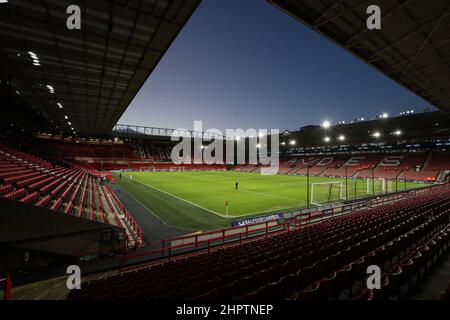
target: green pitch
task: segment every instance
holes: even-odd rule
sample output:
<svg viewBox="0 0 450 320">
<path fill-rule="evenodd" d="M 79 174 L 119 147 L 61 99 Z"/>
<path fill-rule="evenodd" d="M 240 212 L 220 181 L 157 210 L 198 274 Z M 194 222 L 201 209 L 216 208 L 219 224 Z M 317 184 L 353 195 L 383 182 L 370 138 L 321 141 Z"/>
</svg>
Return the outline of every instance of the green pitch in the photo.
<svg viewBox="0 0 450 320">
<path fill-rule="evenodd" d="M 166 224 L 186 230 L 207 230 L 230 226 L 230 222 L 239 218 L 298 209 L 307 207 L 307 177 L 282 175 L 264 176 L 257 173 L 245 173 L 232 171 L 222 172 L 207 172 L 132 172 L 122 173 L 122 179 L 115 175 L 118 184 L 151 212 Z M 394 192 L 424 186 L 423 184 L 396 182 L 386 182 L 384 188 L 382 181 L 376 181 L 374 185 L 368 185 L 366 180 L 360 180 L 348 179 L 347 192 L 345 188 L 345 179 L 318 177 L 310 177 L 310 184 L 314 184 L 313 202 L 320 203 L 336 202 L 343 196 L 348 198 L 367 197 L 367 192 L 379 194 L 388 191 Z M 239 181 L 239 188 L 235 191 L 235 181 Z M 315 184 L 322 182 L 335 182 L 332 184 Z"/>
</svg>

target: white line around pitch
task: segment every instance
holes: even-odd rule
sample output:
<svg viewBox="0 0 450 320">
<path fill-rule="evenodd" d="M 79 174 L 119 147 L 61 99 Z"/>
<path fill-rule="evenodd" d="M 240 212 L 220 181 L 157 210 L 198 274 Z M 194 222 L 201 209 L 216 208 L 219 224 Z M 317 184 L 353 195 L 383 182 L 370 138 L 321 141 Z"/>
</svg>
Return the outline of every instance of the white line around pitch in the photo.
<svg viewBox="0 0 450 320">
<path fill-rule="evenodd" d="M 201 206 L 192 202 L 179 197 L 172 194 L 168 192 L 147 184 L 135 179 L 130 179 L 130 181 L 135 181 L 145 186 L 160 192 L 184 202 L 197 207 L 206 211 L 214 214 L 226 219 L 231 219 L 229 218 L 237 219 L 260 214 L 268 214 L 280 211 L 294 209 L 297 207 L 287 207 L 273 210 L 256 212 L 248 213 L 243 215 L 237 216 L 229 216 L 223 215 L 214 211 Z M 258 194 L 265 195 L 297 201 L 306 202 L 305 200 L 289 198 L 281 196 L 271 194 L 252 191 L 243 189 L 243 191 L 252 192 Z"/>
<path fill-rule="evenodd" d="M 177 196 L 174 195 L 168 192 L 155 187 L 147 184 L 135 179 L 130 179 L 131 181 L 135 181 L 142 184 L 143 185 L 155 190 L 156 190 L 167 195 L 175 198 L 179 200 L 187 203 L 194 206 L 214 214 L 219 216 L 223 218 L 229 219 L 231 217 L 224 215 L 223 215 L 207 208 L 203 207 L 199 205 Z M 235 218 L 234 216 L 231 218 Z"/>
</svg>

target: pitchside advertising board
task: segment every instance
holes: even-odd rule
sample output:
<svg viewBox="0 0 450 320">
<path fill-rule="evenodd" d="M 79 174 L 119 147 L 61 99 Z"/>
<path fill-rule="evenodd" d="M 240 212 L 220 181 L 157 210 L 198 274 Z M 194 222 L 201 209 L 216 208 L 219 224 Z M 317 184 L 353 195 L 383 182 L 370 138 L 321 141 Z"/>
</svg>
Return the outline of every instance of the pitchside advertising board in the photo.
<svg viewBox="0 0 450 320">
<path fill-rule="evenodd" d="M 262 223 L 270 221 L 280 220 L 284 218 L 282 214 L 272 214 L 274 215 L 270 215 L 257 217 L 246 219 L 237 220 L 232 222 L 232 227 L 240 227 Z"/>
</svg>

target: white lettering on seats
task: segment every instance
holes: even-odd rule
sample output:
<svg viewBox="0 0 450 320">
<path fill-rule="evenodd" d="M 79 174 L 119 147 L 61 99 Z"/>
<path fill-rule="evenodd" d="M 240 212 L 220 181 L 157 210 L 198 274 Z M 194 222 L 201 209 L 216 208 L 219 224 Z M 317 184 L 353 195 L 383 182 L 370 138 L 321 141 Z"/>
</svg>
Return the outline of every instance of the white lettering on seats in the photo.
<svg viewBox="0 0 450 320">
<path fill-rule="evenodd" d="M 404 156 L 389 156 L 385 158 L 384 158 L 380 164 L 380 166 L 385 167 L 395 167 L 399 166 L 404 158 Z"/>
<path fill-rule="evenodd" d="M 324 166 L 329 164 L 333 162 L 334 158 L 326 157 L 328 158 L 324 158 L 317 163 L 316 165 L 319 166 Z"/>
<path fill-rule="evenodd" d="M 344 165 L 345 166 L 358 166 L 361 159 L 362 160 L 366 159 L 366 157 L 365 157 L 353 157 L 349 159 Z"/>
</svg>

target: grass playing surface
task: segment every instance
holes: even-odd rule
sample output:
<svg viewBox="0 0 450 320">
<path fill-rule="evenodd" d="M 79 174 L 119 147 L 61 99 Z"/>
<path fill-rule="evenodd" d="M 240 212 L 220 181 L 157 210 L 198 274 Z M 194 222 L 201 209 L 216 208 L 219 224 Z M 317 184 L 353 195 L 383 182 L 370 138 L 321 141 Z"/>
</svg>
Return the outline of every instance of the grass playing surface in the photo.
<svg viewBox="0 0 450 320">
<path fill-rule="evenodd" d="M 122 173 L 122 180 L 116 175 L 117 183 L 127 192 L 140 202 L 165 223 L 175 227 L 190 230 L 205 230 L 231 226 L 230 222 L 239 218 L 302 208 L 307 207 L 307 177 L 282 175 L 264 176 L 257 173 L 245 173 L 232 171 L 222 172 L 206 172 L 132 172 Z M 345 185 L 345 179 L 320 177 L 310 177 L 310 184 L 314 184 L 314 202 L 325 203 L 338 201 L 341 196 L 346 194 L 345 189 L 341 190 L 341 181 Z M 367 196 L 368 187 L 366 180 L 360 180 L 348 179 L 348 198 Z M 417 183 L 389 182 L 384 185 L 389 191 L 402 190 L 425 186 Z M 376 195 L 383 192 L 383 185 L 382 181 L 376 181 L 375 186 L 369 185 L 370 193 L 374 187 Z M 235 181 L 239 181 L 239 189 L 235 191 Z M 337 182 L 333 184 L 315 184 L 321 182 Z M 229 205 L 228 214 L 225 205 L 227 201 Z"/>
</svg>

